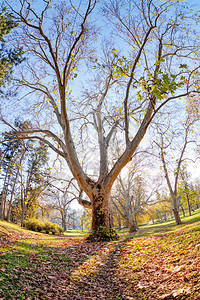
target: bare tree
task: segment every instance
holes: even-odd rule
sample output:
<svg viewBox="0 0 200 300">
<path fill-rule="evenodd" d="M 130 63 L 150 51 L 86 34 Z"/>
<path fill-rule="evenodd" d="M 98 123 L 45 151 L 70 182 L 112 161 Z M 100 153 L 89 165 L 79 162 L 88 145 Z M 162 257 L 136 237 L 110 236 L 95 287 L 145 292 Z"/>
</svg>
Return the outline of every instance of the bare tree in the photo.
<svg viewBox="0 0 200 300">
<path fill-rule="evenodd" d="M 184 196 L 185 196 L 187 203 L 189 215 L 191 216 L 191 199 L 189 198 L 193 198 L 192 196 L 193 192 L 194 194 L 193 187 L 190 182 L 190 179 L 191 175 L 187 170 L 187 169 L 186 165 L 183 165 L 180 171 L 180 175 L 181 183 L 179 186 L 179 196 L 180 198 L 184 198 Z"/>
<path fill-rule="evenodd" d="M 11 192 L 11 196 L 10 197 L 8 209 L 7 216 L 7 221 L 10 222 L 11 213 L 12 207 L 12 203 L 14 198 L 14 194 L 16 186 L 16 185 L 19 175 L 20 170 L 22 163 L 25 153 L 25 151 L 27 150 L 23 149 L 21 155 L 18 166 L 17 165 L 17 169 L 14 180 Z"/>
<path fill-rule="evenodd" d="M 177 225 L 181 224 L 181 221 L 178 208 L 178 188 L 179 178 L 181 175 L 181 167 L 183 162 L 190 159 L 186 155 L 186 150 L 190 143 L 196 143 L 196 139 L 192 135 L 193 131 L 193 127 L 195 120 L 191 121 L 189 115 L 185 122 L 182 123 L 182 131 L 180 127 L 177 132 L 175 125 L 172 121 L 172 128 L 170 131 L 170 122 L 163 131 L 164 126 L 157 128 L 160 138 L 160 142 L 155 141 L 160 151 L 160 157 L 162 164 L 163 169 L 167 184 L 169 190 L 173 205 L 173 211 L 175 219 Z M 174 159 L 172 158 L 174 154 Z M 172 153 L 175 151 L 175 154 Z"/>
<path fill-rule="evenodd" d="M 61 221 L 62 227 L 65 232 L 67 229 L 67 225 L 72 225 L 68 223 L 69 216 L 71 213 L 70 209 L 70 205 L 74 200 L 78 200 L 79 194 L 79 192 L 77 188 L 73 182 L 73 179 L 70 180 L 64 180 L 65 182 L 67 181 L 67 184 L 64 189 L 61 188 L 56 185 L 49 182 L 48 184 L 48 188 L 44 191 L 41 199 L 43 203 L 48 203 L 49 201 L 48 207 L 59 213 L 59 216 L 56 216 L 56 219 L 60 219 Z"/>
<path fill-rule="evenodd" d="M 142 167 L 141 162 L 135 159 L 129 167 L 127 174 L 122 177 L 122 175 L 119 175 L 116 181 L 116 187 L 113 191 L 113 195 L 111 197 L 113 205 L 118 212 L 125 221 L 128 226 L 130 233 L 137 231 L 137 218 L 138 216 L 144 208 L 151 201 L 151 197 L 153 194 L 153 188 L 147 193 L 147 185 L 145 187 L 142 171 L 141 172 Z M 147 179 L 146 182 L 147 183 Z"/>
<path fill-rule="evenodd" d="M 123 167 L 130 161 L 135 151 L 143 138 L 154 116 L 167 102 L 185 97 L 190 94 L 198 92 L 193 81 L 193 73 L 198 72 L 198 68 L 192 66 L 198 55 L 197 37 L 195 31 L 190 30 L 190 40 L 183 33 L 188 24 L 183 24 L 184 12 L 187 16 L 184 21 L 192 26 L 190 20 L 191 14 L 181 8 L 181 4 L 176 1 L 164 1 L 158 5 L 154 0 L 132 1 L 130 5 L 123 1 L 107 1 L 101 11 L 97 6 L 97 0 L 87 0 L 75 5 L 72 0 L 67 3 L 55 4 L 49 0 L 39 1 L 38 7 L 35 2 L 26 0 L 18 1 L 13 5 L 8 0 L 7 4 L 19 26 L 15 33 L 15 41 L 22 45 L 28 59 L 23 64 L 18 90 L 24 94 L 21 100 L 26 99 L 29 109 L 28 113 L 35 112 L 35 128 L 25 133 L 31 138 L 40 139 L 59 155 L 65 159 L 73 176 L 77 181 L 79 186 L 87 195 L 90 201 L 85 201 L 81 203 L 92 209 L 92 223 L 93 237 L 101 239 L 102 228 L 111 233 L 107 238 L 115 238 L 112 228 L 112 217 L 110 209 L 110 194 L 112 186 Z M 105 56 L 100 58 L 98 53 L 94 54 L 95 48 L 99 49 L 99 42 L 97 38 L 97 32 L 92 25 L 95 14 L 103 12 L 102 18 L 107 17 L 115 45 L 104 51 Z M 109 161 L 109 146 L 115 132 L 124 138 L 120 153 L 120 157 L 113 163 Z M 99 172 L 90 177 L 92 165 L 86 170 L 82 163 L 84 159 L 88 162 L 88 147 L 92 148 L 93 142 L 98 149 L 94 154 L 95 161 L 99 161 Z M 78 93 L 81 87 L 79 79 L 79 70 L 86 71 L 84 62 L 88 61 L 93 62 L 93 69 L 85 72 L 83 81 L 88 87 L 84 94 Z M 86 144 L 83 148 L 86 152 L 79 154 L 80 140 Z M 97 76 L 96 84 L 91 88 L 92 81 Z M 24 132 L 18 132 L 18 137 L 23 138 Z M 10 123 L 2 117 L 5 123 Z M 181 63 L 184 58 L 186 64 Z M 178 67 L 180 72 L 175 71 Z"/>
</svg>

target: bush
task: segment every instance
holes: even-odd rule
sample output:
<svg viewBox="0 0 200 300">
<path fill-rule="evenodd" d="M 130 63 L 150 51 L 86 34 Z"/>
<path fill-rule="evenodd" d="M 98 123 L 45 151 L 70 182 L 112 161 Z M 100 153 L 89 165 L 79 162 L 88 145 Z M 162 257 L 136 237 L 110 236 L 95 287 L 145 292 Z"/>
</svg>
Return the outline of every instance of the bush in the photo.
<svg viewBox="0 0 200 300">
<path fill-rule="evenodd" d="M 44 223 L 39 221 L 39 220 L 35 218 L 32 218 L 25 221 L 25 227 L 29 230 L 35 231 L 38 232 L 43 232 L 48 234 L 52 233 L 53 235 L 57 234 L 58 235 L 63 234 L 63 230 L 62 227 L 56 224 L 49 222 L 44 222 Z"/>
<path fill-rule="evenodd" d="M 40 232 L 42 231 L 42 224 L 39 220 L 35 218 L 32 218 L 27 220 L 23 223 L 25 223 L 25 227 L 29 230 Z"/>
<path fill-rule="evenodd" d="M 58 225 L 57 226 L 58 233 L 59 235 L 64 234 L 64 231 L 62 227 Z"/>
<path fill-rule="evenodd" d="M 52 229 L 52 234 L 55 234 L 60 235 L 64 233 L 64 231 L 62 227 L 56 224 L 52 224 L 54 225 Z"/>
<path fill-rule="evenodd" d="M 43 226 L 43 231 L 48 234 L 51 232 L 53 225 L 53 223 L 49 222 L 45 222 Z"/>
</svg>

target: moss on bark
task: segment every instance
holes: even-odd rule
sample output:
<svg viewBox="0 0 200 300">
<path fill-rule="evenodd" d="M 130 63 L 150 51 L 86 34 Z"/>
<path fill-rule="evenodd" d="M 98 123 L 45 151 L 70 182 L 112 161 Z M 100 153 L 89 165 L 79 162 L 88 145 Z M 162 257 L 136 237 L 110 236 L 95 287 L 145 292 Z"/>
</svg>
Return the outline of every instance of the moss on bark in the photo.
<svg viewBox="0 0 200 300">
<path fill-rule="evenodd" d="M 111 241 L 112 241 L 120 239 L 119 238 L 118 234 L 116 233 L 115 229 L 111 228 L 108 228 L 101 226 L 99 230 L 94 232 L 95 231 L 91 231 L 90 235 L 86 238 L 86 241 L 91 242 Z"/>
</svg>

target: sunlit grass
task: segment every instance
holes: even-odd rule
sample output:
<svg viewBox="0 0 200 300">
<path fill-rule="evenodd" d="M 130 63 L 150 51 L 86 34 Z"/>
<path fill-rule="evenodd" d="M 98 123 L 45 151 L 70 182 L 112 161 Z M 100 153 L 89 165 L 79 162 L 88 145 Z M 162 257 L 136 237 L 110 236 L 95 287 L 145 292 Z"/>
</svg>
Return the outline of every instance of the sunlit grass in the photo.
<svg viewBox="0 0 200 300">
<path fill-rule="evenodd" d="M 139 227 L 138 231 L 135 233 L 130 234 L 127 228 L 121 231 L 118 231 L 118 235 L 119 234 L 121 238 L 132 238 L 147 237 L 151 235 L 158 235 L 166 233 L 174 232 L 174 233 L 184 229 L 185 230 L 190 227 L 189 225 L 197 222 L 200 222 L 200 209 L 198 209 L 191 215 L 193 216 L 188 216 L 181 218 L 183 224 L 179 225 L 175 225 L 175 221 L 173 220 L 172 220 L 165 222 L 140 226 Z M 198 227 L 198 223 L 196 224 Z"/>
<path fill-rule="evenodd" d="M 87 230 L 81 231 L 83 230 L 68 230 L 63 234 L 67 237 L 72 237 L 79 238 L 86 237 L 89 233 L 89 231 Z"/>
<path fill-rule="evenodd" d="M 7 221 L 1 221 L 0 219 L 0 235 L 1 233 L 1 232 L 6 234 L 7 233 L 11 231 L 12 230 L 18 231 L 20 232 L 24 230 L 19 226 L 19 225 L 11 223 L 5 222 Z"/>
</svg>

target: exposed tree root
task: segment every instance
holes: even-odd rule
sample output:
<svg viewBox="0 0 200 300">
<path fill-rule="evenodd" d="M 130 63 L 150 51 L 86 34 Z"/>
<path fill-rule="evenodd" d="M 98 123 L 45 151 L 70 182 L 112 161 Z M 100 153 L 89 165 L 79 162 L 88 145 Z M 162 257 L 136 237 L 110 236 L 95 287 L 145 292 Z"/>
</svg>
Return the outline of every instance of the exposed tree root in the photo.
<svg viewBox="0 0 200 300">
<path fill-rule="evenodd" d="M 119 237 L 115 230 L 112 228 L 106 229 L 108 228 L 102 227 L 99 231 L 93 232 L 91 232 L 89 236 L 86 239 L 86 241 L 90 242 L 94 242 L 111 241 L 118 240 L 119 238 Z"/>
</svg>

